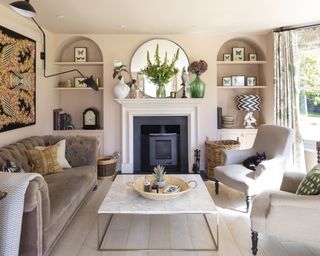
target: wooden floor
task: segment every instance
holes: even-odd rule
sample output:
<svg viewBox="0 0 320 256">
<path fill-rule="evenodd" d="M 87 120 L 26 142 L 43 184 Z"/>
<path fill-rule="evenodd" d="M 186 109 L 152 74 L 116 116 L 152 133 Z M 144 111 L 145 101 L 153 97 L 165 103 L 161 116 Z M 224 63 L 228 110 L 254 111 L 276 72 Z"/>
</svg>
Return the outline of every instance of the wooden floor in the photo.
<svg viewBox="0 0 320 256">
<path fill-rule="evenodd" d="M 251 255 L 250 224 L 248 214 L 241 212 L 245 208 L 243 195 L 222 185 L 221 184 L 219 196 L 214 194 L 214 184 L 211 180 L 206 182 L 207 187 L 215 202 L 218 207 L 219 215 L 219 245 L 220 247 L 218 252 L 177 252 L 171 251 L 153 252 L 105 252 L 97 251 L 97 210 L 109 188 L 111 183 L 108 179 L 99 183 L 98 190 L 92 193 L 89 199 L 86 203 L 80 210 L 52 251 L 51 256 L 89 256 L 87 255 L 100 256 L 106 255 L 111 256 L 156 256 L 160 255 L 177 256 L 212 256 L 216 255 L 225 256 L 247 256 Z M 105 245 L 113 247 L 128 248 L 137 248 L 142 247 L 155 248 L 157 247 L 174 248 L 180 247 L 187 248 L 213 247 L 213 244 L 202 215 L 176 216 L 136 216 L 124 215 L 122 216 L 116 216 L 110 227 L 110 232 L 105 241 Z M 320 256 L 320 245 L 314 244 L 306 244 L 281 241 L 272 237 L 260 235 L 259 239 L 258 252 L 258 256 Z"/>
</svg>

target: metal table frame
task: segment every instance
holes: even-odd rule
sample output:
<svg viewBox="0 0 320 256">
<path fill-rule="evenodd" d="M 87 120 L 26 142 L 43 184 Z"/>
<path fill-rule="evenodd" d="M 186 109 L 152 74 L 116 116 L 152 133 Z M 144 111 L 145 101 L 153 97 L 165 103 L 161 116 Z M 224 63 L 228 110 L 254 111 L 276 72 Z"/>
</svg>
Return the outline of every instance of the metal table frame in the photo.
<svg viewBox="0 0 320 256">
<path fill-rule="evenodd" d="M 105 239 L 112 222 L 114 214 L 110 214 L 104 213 L 98 214 L 98 250 L 101 251 L 182 251 L 203 252 L 218 251 L 219 247 L 219 223 L 218 212 L 215 213 L 216 217 L 216 240 L 215 238 L 211 228 L 207 217 L 208 213 L 206 214 L 201 214 L 203 215 L 205 220 L 211 237 L 214 245 L 214 248 L 203 248 L 199 249 L 181 248 L 128 248 L 124 249 L 120 248 L 102 248 L 102 246 L 104 239 Z M 105 215 L 110 215 L 109 219 L 106 224 L 105 228 L 101 228 L 100 223 L 100 218 L 105 217 L 107 216 Z M 197 214 L 195 213 L 177 213 L 182 215 L 193 214 Z M 101 239 L 100 236 L 100 231 L 101 231 L 104 230 Z M 172 214 L 162 214 L 165 215 L 174 215 Z M 211 216 L 214 213 L 210 213 Z"/>
</svg>

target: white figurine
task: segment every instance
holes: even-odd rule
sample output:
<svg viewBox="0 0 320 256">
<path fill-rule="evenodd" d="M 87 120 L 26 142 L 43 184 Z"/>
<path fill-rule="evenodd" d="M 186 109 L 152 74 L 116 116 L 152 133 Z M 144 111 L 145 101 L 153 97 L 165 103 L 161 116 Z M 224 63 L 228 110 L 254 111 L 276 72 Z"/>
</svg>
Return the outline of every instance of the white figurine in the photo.
<svg viewBox="0 0 320 256">
<path fill-rule="evenodd" d="M 182 78 L 182 82 L 186 87 L 189 83 L 189 77 L 185 67 L 183 67 L 182 71 L 181 80 Z"/>
<path fill-rule="evenodd" d="M 254 128 L 253 124 L 256 125 L 256 120 L 253 115 L 253 111 L 252 113 L 251 111 L 247 113 L 244 118 L 244 122 L 245 128 Z"/>
</svg>

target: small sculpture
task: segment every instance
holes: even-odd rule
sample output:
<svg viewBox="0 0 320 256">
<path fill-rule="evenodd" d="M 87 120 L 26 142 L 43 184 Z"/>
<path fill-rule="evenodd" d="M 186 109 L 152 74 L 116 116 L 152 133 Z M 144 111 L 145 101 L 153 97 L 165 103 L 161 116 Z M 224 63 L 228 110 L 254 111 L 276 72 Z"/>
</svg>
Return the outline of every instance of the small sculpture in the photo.
<svg viewBox="0 0 320 256">
<path fill-rule="evenodd" d="M 181 78 L 182 82 L 182 84 L 181 84 L 183 87 L 183 93 L 182 98 L 187 98 L 186 93 L 186 87 L 189 83 L 189 79 L 188 74 L 185 67 L 183 67 L 182 72 Z"/>
<path fill-rule="evenodd" d="M 252 113 L 251 111 L 247 113 L 244 118 L 244 122 L 245 128 L 254 128 L 253 124 L 256 125 L 256 120 L 253 115 L 253 111 Z"/>
<path fill-rule="evenodd" d="M 185 67 L 184 66 L 182 70 L 182 74 L 181 76 L 182 82 L 184 85 L 188 85 L 189 83 L 189 77 Z"/>
</svg>

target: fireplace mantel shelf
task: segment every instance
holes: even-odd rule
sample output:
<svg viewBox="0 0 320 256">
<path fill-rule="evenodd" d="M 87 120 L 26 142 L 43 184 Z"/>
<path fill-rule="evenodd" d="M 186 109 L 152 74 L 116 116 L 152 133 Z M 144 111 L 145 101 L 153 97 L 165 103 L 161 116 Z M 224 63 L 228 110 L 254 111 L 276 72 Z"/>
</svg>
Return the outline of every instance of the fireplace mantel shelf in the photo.
<svg viewBox="0 0 320 256">
<path fill-rule="evenodd" d="M 175 104 L 179 105 L 184 104 L 182 105 L 196 106 L 202 103 L 203 99 L 203 98 L 155 98 L 147 98 L 145 99 L 116 99 L 117 102 L 122 105 L 131 105 L 135 104 L 140 105 L 165 105 L 170 104 L 174 105 Z"/>
</svg>

